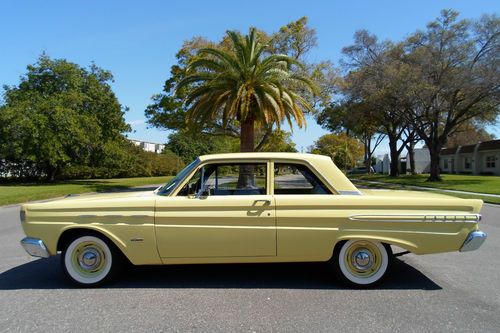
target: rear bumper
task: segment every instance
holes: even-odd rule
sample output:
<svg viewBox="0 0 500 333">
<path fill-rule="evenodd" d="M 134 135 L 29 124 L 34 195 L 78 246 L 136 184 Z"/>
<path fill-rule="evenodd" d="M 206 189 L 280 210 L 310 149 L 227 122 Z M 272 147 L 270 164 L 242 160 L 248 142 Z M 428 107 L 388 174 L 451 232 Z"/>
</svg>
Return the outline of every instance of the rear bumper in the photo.
<svg viewBox="0 0 500 333">
<path fill-rule="evenodd" d="M 474 251 L 480 247 L 486 239 L 487 238 L 487 234 L 481 231 L 477 230 L 477 231 L 470 232 L 459 251 L 461 252 Z"/>
<path fill-rule="evenodd" d="M 48 258 L 50 255 L 45 245 L 41 239 L 34 238 L 28 237 L 23 238 L 20 243 L 27 253 L 31 255 L 31 256 L 38 257 Z"/>
</svg>

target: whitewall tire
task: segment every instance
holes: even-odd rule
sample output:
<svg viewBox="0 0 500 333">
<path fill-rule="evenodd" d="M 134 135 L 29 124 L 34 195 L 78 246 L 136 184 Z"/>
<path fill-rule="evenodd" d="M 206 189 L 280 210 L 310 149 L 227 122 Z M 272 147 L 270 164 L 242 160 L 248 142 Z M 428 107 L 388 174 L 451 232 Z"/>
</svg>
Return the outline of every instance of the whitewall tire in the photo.
<svg viewBox="0 0 500 333">
<path fill-rule="evenodd" d="M 334 268 L 339 279 L 346 284 L 360 288 L 367 288 L 376 285 L 382 281 L 388 270 L 391 258 L 390 248 L 385 246 L 379 242 L 368 240 L 349 240 L 336 247 L 333 258 Z"/>
<path fill-rule="evenodd" d="M 109 280 L 119 265 L 119 257 L 116 250 L 104 239 L 96 235 L 83 235 L 77 237 L 70 241 L 67 247 L 63 250 L 61 259 L 64 272 L 69 279 L 77 285 L 90 287 L 99 285 Z"/>
</svg>

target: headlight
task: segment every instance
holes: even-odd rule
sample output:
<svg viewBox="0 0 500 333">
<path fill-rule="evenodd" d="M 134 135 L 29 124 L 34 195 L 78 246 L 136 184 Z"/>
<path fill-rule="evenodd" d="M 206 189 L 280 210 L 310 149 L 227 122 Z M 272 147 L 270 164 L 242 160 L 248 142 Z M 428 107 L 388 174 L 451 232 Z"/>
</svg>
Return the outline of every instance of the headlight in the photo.
<svg viewBox="0 0 500 333">
<path fill-rule="evenodd" d="M 21 222 L 25 222 L 26 220 L 26 212 L 24 208 L 22 207 L 21 206 L 20 213 L 20 220 Z"/>
</svg>

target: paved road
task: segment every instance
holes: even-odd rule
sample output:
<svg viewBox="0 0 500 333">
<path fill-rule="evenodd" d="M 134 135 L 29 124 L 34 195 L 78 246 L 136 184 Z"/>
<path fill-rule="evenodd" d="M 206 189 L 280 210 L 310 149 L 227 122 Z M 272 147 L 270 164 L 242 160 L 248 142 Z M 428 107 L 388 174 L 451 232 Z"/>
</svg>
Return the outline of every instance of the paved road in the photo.
<svg viewBox="0 0 500 333">
<path fill-rule="evenodd" d="M 18 217 L 19 207 L 0 208 L 0 331 L 98 332 L 135 331 L 196 331 L 200 332 L 223 331 L 292 332 L 371 331 L 432 332 L 457 331 L 500 332 L 500 206 L 484 205 L 482 227 L 490 236 L 480 251 L 423 256 L 407 255 L 397 260 L 390 278 L 378 289 L 365 291 L 346 289 L 330 279 L 325 266 L 321 264 L 235 265 L 149 267 L 131 268 L 120 281 L 101 289 L 75 289 L 66 283 L 59 268 L 59 258 L 31 259 L 17 243 L 23 236 Z"/>
</svg>

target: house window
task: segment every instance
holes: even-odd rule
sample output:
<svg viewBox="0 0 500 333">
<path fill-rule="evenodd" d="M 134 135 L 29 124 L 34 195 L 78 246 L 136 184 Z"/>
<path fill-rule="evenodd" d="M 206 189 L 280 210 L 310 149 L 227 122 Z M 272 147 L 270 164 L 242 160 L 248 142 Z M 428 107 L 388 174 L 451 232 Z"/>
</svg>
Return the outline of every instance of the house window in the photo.
<svg viewBox="0 0 500 333">
<path fill-rule="evenodd" d="M 496 157 L 494 156 L 486 156 L 486 168 L 495 168 L 496 166 Z"/>
<path fill-rule="evenodd" d="M 448 168 L 448 159 L 444 159 L 443 162 L 443 169 L 447 170 Z"/>
<path fill-rule="evenodd" d="M 464 162 L 464 168 L 467 169 L 471 169 L 471 167 L 472 161 L 470 157 L 465 157 Z"/>
</svg>

